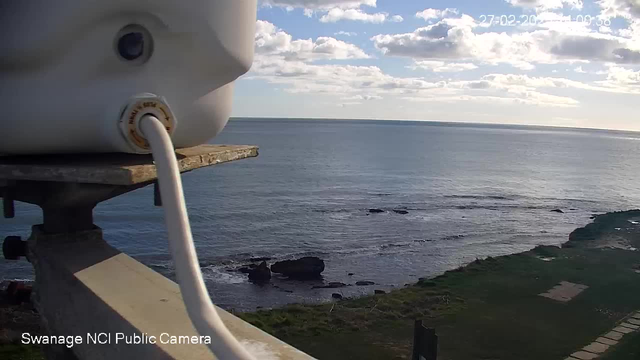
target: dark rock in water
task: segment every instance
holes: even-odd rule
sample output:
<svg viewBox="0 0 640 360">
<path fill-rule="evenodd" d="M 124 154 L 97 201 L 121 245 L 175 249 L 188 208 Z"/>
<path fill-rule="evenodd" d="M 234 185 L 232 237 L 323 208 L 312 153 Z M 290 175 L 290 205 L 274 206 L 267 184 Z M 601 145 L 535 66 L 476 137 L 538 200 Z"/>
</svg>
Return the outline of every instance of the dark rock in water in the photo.
<svg viewBox="0 0 640 360">
<path fill-rule="evenodd" d="M 398 209 L 394 209 L 393 211 L 398 214 L 402 214 L 404 215 L 410 213 L 406 210 Z"/>
<path fill-rule="evenodd" d="M 253 264 L 247 264 L 237 269 L 237 271 L 247 274 L 249 273 L 257 267 L 257 265 Z"/>
<path fill-rule="evenodd" d="M 551 210 L 551 212 L 562 213 L 564 213 L 564 211 L 560 209 L 553 209 L 555 210 Z"/>
<path fill-rule="evenodd" d="M 356 284 L 358 286 L 364 286 L 375 285 L 375 283 L 371 281 L 357 281 Z"/>
<path fill-rule="evenodd" d="M 265 260 L 261 264 L 250 270 L 248 274 L 249 276 L 249 280 L 256 282 L 266 282 L 270 280 L 271 278 L 271 272 Z"/>
<path fill-rule="evenodd" d="M 348 276 L 352 276 L 355 274 L 353 273 L 348 273 Z"/>
<path fill-rule="evenodd" d="M 325 269 L 325 265 L 323 260 L 317 257 L 305 257 L 295 260 L 286 260 L 277 262 L 271 266 L 271 272 L 279 273 L 291 278 L 302 279 L 309 279 L 318 278 Z"/>
<path fill-rule="evenodd" d="M 333 293 L 332 296 L 332 298 L 337 299 L 341 299 L 344 297 L 341 294 L 337 293 Z"/>
<path fill-rule="evenodd" d="M 374 293 L 377 294 L 385 294 L 387 293 L 383 290 L 376 289 L 375 291 L 374 289 Z"/>
<path fill-rule="evenodd" d="M 369 209 L 369 213 L 384 213 L 384 210 L 375 208 L 371 208 L 373 209 Z"/>
<path fill-rule="evenodd" d="M 246 260 L 246 261 L 251 262 L 256 262 L 269 261 L 273 259 L 270 257 L 254 257 Z"/>
<path fill-rule="evenodd" d="M 348 285 L 340 282 L 331 282 L 325 285 L 315 286 L 311 287 L 314 289 L 319 288 L 340 288 L 345 287 Z"/>
</svg>

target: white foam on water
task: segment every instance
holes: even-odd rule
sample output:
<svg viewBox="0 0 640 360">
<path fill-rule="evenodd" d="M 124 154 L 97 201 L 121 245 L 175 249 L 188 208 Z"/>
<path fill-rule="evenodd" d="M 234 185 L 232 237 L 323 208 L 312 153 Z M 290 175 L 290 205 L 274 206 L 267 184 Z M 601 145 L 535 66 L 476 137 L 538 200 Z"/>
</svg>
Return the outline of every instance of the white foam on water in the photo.
<svg viewBox="0 0 640 360">
<path fill-rule="evenodd" d="M 202 273 L 203 277 L 206 282 L 211 282 L 227 284 L 237 284 L 246 283 L 248 280 L 246 275 L 239 273 L 235 273 L 229 272 L 224 270 L 224 268 L 212 266 L 202 268 Z"/>
</svg>

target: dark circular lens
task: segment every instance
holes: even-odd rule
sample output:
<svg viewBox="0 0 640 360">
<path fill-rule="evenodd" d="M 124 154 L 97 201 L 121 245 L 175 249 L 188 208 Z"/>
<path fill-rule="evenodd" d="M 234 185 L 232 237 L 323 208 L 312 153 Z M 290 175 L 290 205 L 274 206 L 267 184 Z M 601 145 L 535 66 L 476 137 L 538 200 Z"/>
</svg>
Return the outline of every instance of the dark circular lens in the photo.
<svg viewBox="0 0 640 360">
<path fill-rule="evenodd" d="M 124 27 L 117 33 L 114 42 L 114 49 L 120 59 L 134 65 L 144 64 L 150 58 L 153 51 L 153 39 L 149 31 L 141 25 L 133 24 Z"/>
<path fill-rule="evenodd" d="M 121 57 L 127 60 L 133 60 L 137 59 L 143 55 L 145 50 L 144 43 L 145 43 L 143 34 L 139 32 L 133 32 L 122 35 L 118 41 L 117 48 L 119 53 Z"/>
</svg>

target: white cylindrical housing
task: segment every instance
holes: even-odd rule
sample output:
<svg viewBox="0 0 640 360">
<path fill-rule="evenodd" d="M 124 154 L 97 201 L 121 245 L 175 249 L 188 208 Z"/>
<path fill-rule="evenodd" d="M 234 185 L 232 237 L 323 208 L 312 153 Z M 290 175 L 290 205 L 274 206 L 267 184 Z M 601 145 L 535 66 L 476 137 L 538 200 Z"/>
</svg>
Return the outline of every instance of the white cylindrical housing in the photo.
<svg viewBox="0 0 640 360">
<path fill-rule="evenodd" d="M 89 152 L 132 152 L 118 126 L 121 113 L 132 97 L 147 92 L 164 98 L 178 121 L 171 140 L 177 148 L 194 146 L 204 143 L 219 133 L 226 124 L 231 110 L 233 81 L 250 69 L 253 56 L 257 0 L 200 0 L 182 1 L 160 0 L 75 0 L 41 1 L 7 0 L 0 5 L 0 130 L 0 154 L 33 154 Z M 120 40 L 128 33 L 143 34 L 144 38 L 141 57 L 131 59 L 122 56 Z"/>
</svg>

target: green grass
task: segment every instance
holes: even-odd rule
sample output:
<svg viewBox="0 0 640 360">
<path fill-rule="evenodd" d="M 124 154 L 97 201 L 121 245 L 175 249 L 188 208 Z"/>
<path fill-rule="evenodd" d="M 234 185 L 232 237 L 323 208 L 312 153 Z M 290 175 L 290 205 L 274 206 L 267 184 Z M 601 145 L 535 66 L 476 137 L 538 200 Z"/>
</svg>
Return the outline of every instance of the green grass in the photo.
<svg viewBox="0 0 640 360">
<path fill-rule="evenodd" d="M 427 326 L 436 328 L 440 339 L 440 359 L 550 359 L 563 359 L 609 330 L 623 317 L 640 307 L 640 275 L 633 272 L 632 267 L 640 262 L 639 253 L 621 250 L 540 247 L 530 252 L 479 261 L 430 280 L 422 280 L 413 286 L 382 295 L 371 296 L 329 304 L 308 306 L 292 305 L 279 309 L 242 314 L 242 318 L 320 359 L 409 359 L 414 318 L 424 319 Z M 588 289 L 569 303 L 561 303 L 536 295 L 547 290 L 563 280 L 588 285 Z M 538 256 L 555 257 L 553 261 L 547 262 L 540 260 Z"/>
</svg>

